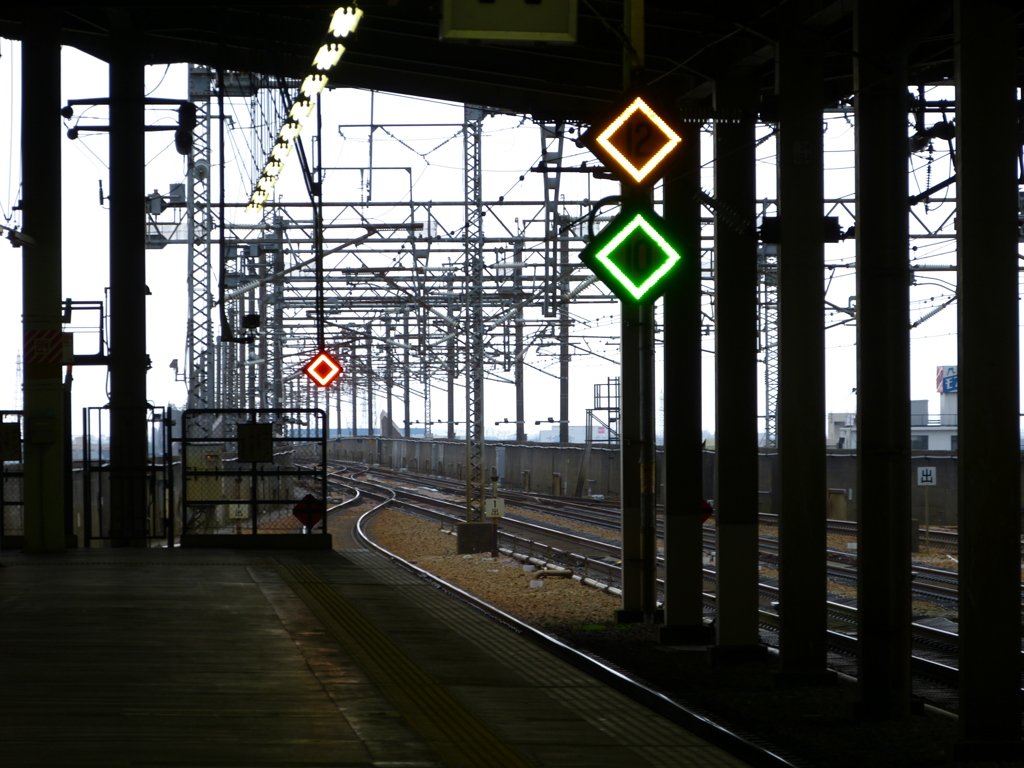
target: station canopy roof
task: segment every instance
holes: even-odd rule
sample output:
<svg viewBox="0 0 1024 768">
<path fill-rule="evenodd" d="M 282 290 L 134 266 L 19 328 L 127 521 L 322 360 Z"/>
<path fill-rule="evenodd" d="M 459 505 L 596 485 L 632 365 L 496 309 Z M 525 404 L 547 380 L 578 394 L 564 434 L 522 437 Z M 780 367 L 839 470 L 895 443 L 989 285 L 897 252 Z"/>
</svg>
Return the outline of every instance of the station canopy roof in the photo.
<svg viewBox="0 0 1024 768">
<path fill-rule="evenodd" d="M 331 73 L 331 86 L 365 88 L 473 104 L 530 115 L 543 120 L 593 121 L 621 92 L 623 81 L 623 0 L 579 0 L 575 43 L 456 39 L 441 39 L 443 0 L 359 0 L 365 15 L 341 62 Z M 737 68 L 769 96 L 773 89 L 776 43 L 792 34 L 819 45 L 825 54 L 826 106 L 852 94 L 852 1 L 822 2 L 812 14 L 800 9 L 815 4 L 791 2 L 693 2 L 689 0 L 645 0 L 645 76 L 678 99 L 707 99 L 714 80 Z M 61 42 L 105 60 L 126 40 L 137 46 L 146 64 L 187 62 L 235 71 L 301 78 L 322 40 L 326 27 L 337 4 L 255 3 L 233 5 L 164 3 L 121 7 L 84 5 L 41 9 L 48 14 L 60 13 Z M 911 83 L 937 82 L 952 76 L 952 2 L 938 2 L 919 15 L 909 27 Z M 0 9 L 0 36 L 21 40 L 29 9 L 8 4 Z"/>
</svg>

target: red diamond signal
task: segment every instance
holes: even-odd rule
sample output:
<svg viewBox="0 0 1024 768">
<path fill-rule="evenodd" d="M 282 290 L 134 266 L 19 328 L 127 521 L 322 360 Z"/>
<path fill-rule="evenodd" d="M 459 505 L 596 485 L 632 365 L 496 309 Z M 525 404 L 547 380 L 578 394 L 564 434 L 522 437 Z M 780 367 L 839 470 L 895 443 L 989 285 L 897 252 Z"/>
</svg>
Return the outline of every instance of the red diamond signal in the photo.
<svg viewBox="0 0 1024 768">
<path fill-rule="evenodd" d="M 312 361 L 305 366 L 304 371 L 319 387 L 327 387 L 342 373 L 343 369 L 341 365 L 327 352 L 321 351 Z"/>
</svg>

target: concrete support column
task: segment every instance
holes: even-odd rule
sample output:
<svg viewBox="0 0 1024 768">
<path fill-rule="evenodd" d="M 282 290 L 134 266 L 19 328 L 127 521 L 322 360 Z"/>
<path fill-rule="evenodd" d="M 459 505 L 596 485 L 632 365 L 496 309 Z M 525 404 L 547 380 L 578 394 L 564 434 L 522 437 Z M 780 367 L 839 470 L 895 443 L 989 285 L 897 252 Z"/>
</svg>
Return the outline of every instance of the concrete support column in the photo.
<svg viewBox="0 0 1024 768">
<path fill-rule="evenodd" d="M 354 438 L 358 433 L 358 388 L 356 376 L 356 372 L 357 358 L 355 346 L 353 344 L 351 355 L 351 374 L 350 378 L 352 397 L 352 421 L 351 434 Z"/>
<path fill-rule="evenodd" d="M 639 306 L 629 302 L 620 302 L 621 322 L 620 430 L 621 482 L 621 519 L 622 541 L 621 547 L 622 575 L 622 607 L 617 616 L 617 620 L 624 623 L 641 621 L 643 617 L 642 598 L 643 551 L 641 521 L 641 417 L 639 408 L 640 388 L 638 373 L 640 365 L 640 337 L 638 330 L 641 320 Z"/>
<path fill-rule="evenodd" d="M 455 440 L 455 424 L 456 420 L 455 409 L 455 397 L 456 375 L 458 367 L 458 361 L 456 349 L 456 340 L 453 335 L 447 342 L 446 370 L 447 388 L 447 413 L 448 425 L 447 436 L 448 440 Z M 453 302 L 449 299 L 447 310 L 448 317 L 453 319 L 455 314 Z M 454 278 L 450 277 L 448 283 L 448 295 L 454 295 Z"/>
<path fill-rule="evenodd" d="M 724 661 L 760 657 L 766 650 L 758 642 L 758 527 L 757 368 L 756 363 L 757 317 L 756 307 L 757 245 L 753 227 L 755 200 L 755 93 L 748 73 L 738 70 L 715 82 L 715 109 L 744 115 L 736 122 L 720 122 L 715 126 L 716 260 L 715 277 L 716 329 L 716 434 L 717 590 L 716 642 L 711 659 Z"/>
<path fill-rule="evenodd" d="M 664 181 L 664 217 L 683 258 L 667 286 L 663 303 L 664 329 L 664 453 L 666 490 L 664 544 L 664 623 L 659 632 L 659 641 L 664 644 L 709 644 L 713 639 L 713 630 L 703 624 L 702 501 L 703 469 L 702 465 L 701 314 L 701 259 L 700 252 L 701 210 L 698 196 L 700 173 L 700 126 L 694 122 L 681 125 L 681 143 L 676 151 L 679 157 L 668 171 Z"/>
<path fill-rule="evenodd" d="M 403 395 L 404 417 L 404 437 L 408 439 L 411 435 L 411 426 L 410 357 L 410 349 L 411 345 L 408 310 L 403 310 L 403 342 L 405 346 L 403 352 L 403 364 L 404 386 Z M 355 425 L 354 420 L 351 434 L 355 436 Z M 353 379 L 352 389 L 354 394 L 355 388 Z"/>
<path fill-rule="evenodd" d="M 640 530 L 642 565 L 641 570 L 641 607 L 645 623 L 661 622 L 661 617 L 657 615 L 657 555 L 656 508 L 657 499 L 656 476 L 656 397 L 655 306 L 651 303 L 640 307 L 639 375 L 639 404 L 641 446 L 640 451 Z"/>
<path fill-rule="evenodd" d="M 865 718 L 886 719 L 908 716 L 910 711 L 910 573 L 909 552 L 910 486 L 908 188 L 907 100 L 905 22 L 891 13 L 884 24 L 878 23 L 878 3 L 860 2 L 856 5 L 854 40 L 856 129 L 857 264 L 858 524 L 858 582 L 859 714 Z"/>
<path fill-rule="evenodd" d="M 558 241 L 559 265 L 559 298 L 561 302 L 559 309 L 559 443 L 566 444 L 570 442 L 569 430 L 570 378 L 570 332 L 571 321 L 569 307 L 570 280 L 569 247 L 568 237 L 560 234 Z M 563 223 L 559 216 L 559 232 Z"/>
<path fill-rule="evenodd" d="M 367 409 L 368 423 L 367 434 L 370 438 L 374 435 L 374 422 L 373 387 L 373 366 L 372 335 L 368 332 L 367 339 L 367 348 L 366 352 L 367 368 Z"/>
<path fill-rule="evenodd" d="M 144 62 L 130 30 L 121 30 L 113 43 L 109 65 L 110 99 L 110 313 L 111 510 L 110 535 L 114 546 L 145 546 L 147 533 L 147 422 L 146 377 L 149 361 L 146 349 L 145 219 L 142 207 L 145 195 L 144 108 Z"/>
<path fill-rule="evenodd" d="M 1023 756 L 1019 707 L 1021 666 L 1020 577 L 1019 313 L 1016 151 L 1018 139 L 1016 91 L 1015 14 L 1005 4 L 988 0 L 956 3 L 954 44 L 957 85 L 957 148 L 959 335 L 959 555 L 960 695 L 958 759 L 1020 760 Z"/>
<path fill-rule="evenodd" d="M 393 398 L 392 392 L 393 386 L 393 349 L 391 343 L 391 319 L 389 315 L 385 320 L 385 371 L 386 407 L 388 418 L 392 426 L 394 425 Z M 382 420 L 381 427 L 381 437 L 395 437 L 391 429 L 386 429 Z M 449 409 L 449 424 L 453 418 Z M 340 419 L 337 427 L 340 429 Z"/>
<path fill-rule="evenodd" d="M 523 309 L 519 308 L 514 322 L 515 334 L 514 361 L 513 365 L 515 393 L 515 400 L 516 442 L 525 442 L 527 438 L 525 419 L 525 367 L 523 359 L 524 355 L 524 327 L 525 323 Z M 522 269 L 514 269 L 513 276 L 514 293 L 517 302 L 521 300 L 522 292 Z M 514 260 L 521 261 L 521 253 L 517 244 Z"/>
<path fill-rule="evenodd" d="M 779 43 L 777 51 L 777 82 L 779 115 L 778 174 L 780 237 L 778 265 L 779 385 L 777 406 L 778 482 L 774 496 L 779 505 L 780 577 L 780 684 L 834 682 L 836 674 L 826 671 L 826 542 L 827 492 L 824 431 L 825 399 L 823 196 L 822 72 L 821 54 L 812 41 L 795 35 Z"/>
<path fill-rule="evenodd" d="M 23 246 L 23 304 L 25 448 L 24 505 L 25 550 L 32 553 L 63 552 L 66 545 L 64 523 L 65 458 L 62 444 L 65 420 L 63 387 L 61 380 L 61 332 L 62 298 L 61 275 L 61 184 L 60 63 L 59 14 L 50 8 L 26 11 L 22 49 L 22 103 L 23 231 L 35 244 Z"/>
</svg>

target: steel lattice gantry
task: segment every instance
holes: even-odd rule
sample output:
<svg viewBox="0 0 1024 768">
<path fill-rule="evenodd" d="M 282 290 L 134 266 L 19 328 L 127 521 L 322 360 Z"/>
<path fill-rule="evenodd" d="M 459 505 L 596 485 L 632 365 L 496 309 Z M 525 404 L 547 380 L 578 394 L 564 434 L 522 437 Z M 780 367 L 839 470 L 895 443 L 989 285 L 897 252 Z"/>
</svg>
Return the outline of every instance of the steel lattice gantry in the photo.
<svg viewBox="0 0 1024 768">
<path fill-rule="evenodd" d="M 467 399 L 466 408 L 467 430 L 467 523 L 482 523 L 485 487 L 483 462 L 485 436 L 484 427 L 484 329 L 482 165 L 482 125 L 485 113 L 482 107 L 467 105 L 465 109 L 464 141 L 466 220 L 464 237 L 466 252 L 466 309 Z"/>
<path fill-rule="evenodd" d="M 193 146 L 188 165 L 189 176 L 187 189 L 188 288 L 189 304 L 186 351 L 188 355 L 187 376 L 189 391 L 187 408 L 210 408 L 215 401 L 214 335 L 211 315 L 213 300 L 212 246 L 213 218 L 211 203 L 210 101 L 212 73 L 207 66 L 189 65 L 189 98 L 196 106 L 196 125 L 193 135 Z"/>
</svg>

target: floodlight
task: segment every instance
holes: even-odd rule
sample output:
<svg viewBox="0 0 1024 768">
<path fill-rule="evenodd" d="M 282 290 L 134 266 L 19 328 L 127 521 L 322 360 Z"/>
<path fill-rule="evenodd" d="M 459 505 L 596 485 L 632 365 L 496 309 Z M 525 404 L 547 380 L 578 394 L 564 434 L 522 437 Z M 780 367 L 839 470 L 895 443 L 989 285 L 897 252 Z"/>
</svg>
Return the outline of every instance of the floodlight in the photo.
<svg viewBox="0 0 1024 768">
<path fill-rule="evenodd" d="M 363 15 L 363 11 L 357 7 L 340 7 L 334 12 L 332 20 L 329 27 L 329 33 L 336 38 L 342 38 L 355 31 Z"/>
<path fill-rule="evenodd" d="M 332 69 L 339 61 L 345 49 L 340 43 L 326 43 L 321 46 L 313 60 L 313 65 L 317 70 L 326 71 Z"/>
<path fill-rule="evenodd" d="M 257 189 L 262 190 L 268 193 L 276 185 L 276 178 L 264 175 L 260 177 L 259 181 L 257 183 Z"/>
<path fill-rule="evenodd" d="M 267 163 L 263 170 L 263 175 L 269 177 L 276 177 L 281 173 L 284 167 L 283 163 L 275 159 L 271 159 Z"/>
<path fill-rule="evenodd" d="M 250 202 L 244 210 L 247 213 L 260 213 L 263 209 L 263 205 Z"/>
</svg>

